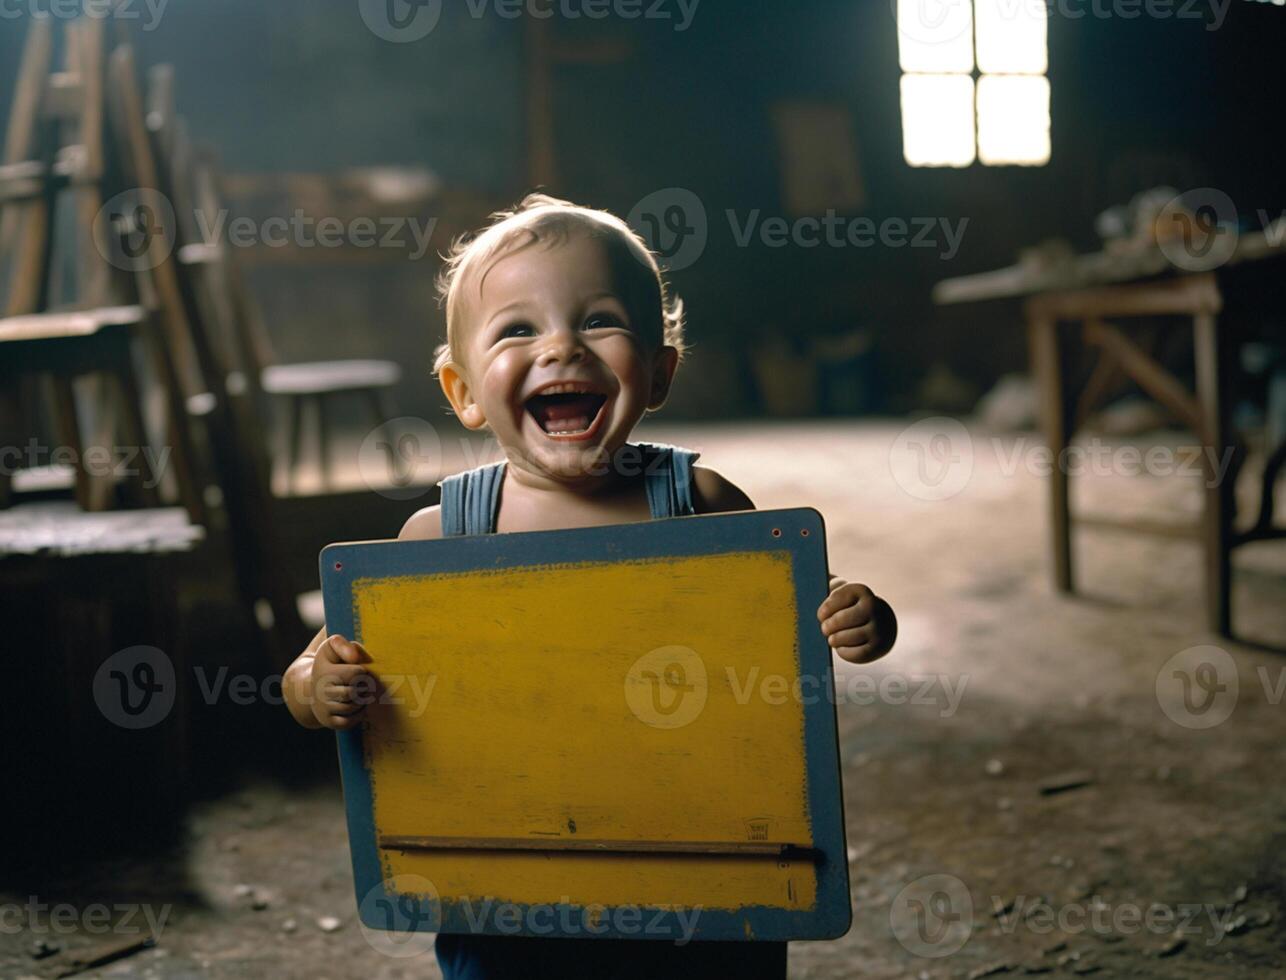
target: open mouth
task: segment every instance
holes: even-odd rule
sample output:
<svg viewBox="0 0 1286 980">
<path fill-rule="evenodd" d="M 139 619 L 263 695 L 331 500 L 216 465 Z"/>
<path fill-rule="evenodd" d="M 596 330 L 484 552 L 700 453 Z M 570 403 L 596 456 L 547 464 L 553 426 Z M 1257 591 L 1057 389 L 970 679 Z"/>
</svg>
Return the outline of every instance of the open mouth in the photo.
<svg viewBox="0 0 1286 980">
<path fill-rule="evenodd" d="M 588 385 L 577 383 L 564 383 L 547 386 L 526 400 L 525 407 L 539 427 L 548 435 L 560 438 L 574 438 L 588 436 L 596 427 L 599 416 L 607 400 L 606 396 L 592 390 Z"/>
</svg>

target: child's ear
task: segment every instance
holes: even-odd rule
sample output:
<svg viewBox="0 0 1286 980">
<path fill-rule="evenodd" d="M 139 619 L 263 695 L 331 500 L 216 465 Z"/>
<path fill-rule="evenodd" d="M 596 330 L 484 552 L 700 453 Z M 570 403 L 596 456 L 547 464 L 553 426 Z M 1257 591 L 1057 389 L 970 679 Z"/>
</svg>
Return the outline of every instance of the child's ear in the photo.
<svg viewBox="0 0 1286 980">
<path fill-rule="evenodd" d="M 481 428 L 487 422 L 481 408 L 473 397 L 465 373 L 459 366 L 449 362 L 439 370 L 439 381 L 443 391 L 450 403 L 454 412 L 465 427 L 472 430 Z"/>
<path fill-rule="evenodd" d="M 648 405 L 648 409 L 653 411 L 662 407 L 669 393 L 679 360 L 678 350 L 674 347 L 666 345 L 660 348 L 654 359 Z"/>
</svg>

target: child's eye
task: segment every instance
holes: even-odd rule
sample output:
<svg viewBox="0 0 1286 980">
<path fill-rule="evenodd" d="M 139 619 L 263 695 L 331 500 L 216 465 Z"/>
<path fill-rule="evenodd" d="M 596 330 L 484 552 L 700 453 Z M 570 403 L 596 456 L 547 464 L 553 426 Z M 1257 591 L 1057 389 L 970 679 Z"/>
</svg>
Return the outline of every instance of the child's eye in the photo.
<svg viewBox="0 0 1286 980">
<path fill-rule="evenodd" d="M 535 334 L 534 328 L 530 324 L 524 323 L 514 323 L 505 327 L 500 331 L 499 338 L 501 339 L 531 337 Z"/>
<path fill-rule="evenodd" d="M 590 330 L 618 328 L 623 328 L 625 325 L 621 318 L 613 314 L 608 313 L 592 314 L 585 322 L 583 329 Z"/>
</svg>

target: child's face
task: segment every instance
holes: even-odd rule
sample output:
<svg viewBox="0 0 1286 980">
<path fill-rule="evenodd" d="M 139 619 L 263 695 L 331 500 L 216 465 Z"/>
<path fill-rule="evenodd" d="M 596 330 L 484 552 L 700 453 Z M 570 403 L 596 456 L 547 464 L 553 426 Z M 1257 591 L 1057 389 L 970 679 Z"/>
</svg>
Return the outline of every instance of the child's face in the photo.
<svg viewBox="0 0 1286 980">
<path fill-rule="evenodd" d="M 623 446 L 646 409 L 658 407 L 665 398 L 678 358 L 673 348 L 646 351 L 621 297 L 602 244 L 584 234 L 577 234 L 553 246 L 537 243 L 498 259 L 484 275 L 481 290 L 468 297 L 467 332 L 460 345 L 460 361 L 444 367 L 440 379 L 458 417 L 469 429 L 489 425 L 514 465 L 538 476 L 570 484 L 603 475 L 604 456 Z"/>
</svg>

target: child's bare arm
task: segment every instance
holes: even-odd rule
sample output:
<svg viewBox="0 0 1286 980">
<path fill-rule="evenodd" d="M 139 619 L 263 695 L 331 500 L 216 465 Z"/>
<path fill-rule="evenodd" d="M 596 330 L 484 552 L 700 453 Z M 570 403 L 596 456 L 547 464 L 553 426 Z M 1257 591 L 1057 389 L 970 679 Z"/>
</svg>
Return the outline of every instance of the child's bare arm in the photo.
<svg viewBox="0 0 1286 980">
<path fill-rule="evenodd" d="M 830 593 L 819 609 L 818 614 L 823 634 L 836 654 L 846 661 L 857 663 L 869 663 L 887 654 L 894 644 L 897 633 L 897 620 L 892 607 L 864 584 L 847 582 L 832 574 L 830 581 Z M 750 499 L 742 490 L 713 470 L 694 466 L 694 480 L 697 512 L 703 514 L 756 509 Z"/>
<path fill-rule="evenodd" d="M 285 672 L 282 684 L 284 699 L 293 718 L 301 725 L 308 728 L 321 727 L 321 723 L 315 716 L 312 709 L 313 699 L 311 678 L 314 659 L 318 650 L 327 637 L 324 626 L 306 648 L 291 664 Z"/>
<path fill-rule="evenodd" d="M 310 728 L 324 727 L 339 730 L 349 729 L 360 723 L 366 704 L 370 702 L 375 687 L 372 677 L 364 666 L 369 657 L 362 646 L 338 635 L 329 635 L 324 627 L 289 667 L 283 678 L 283 694 L 291 714 L 300 725 Z M 441 524 L 438 506 L 420 510 L 407 521 L 399 535 L 399 539 L 441 538 Z"/>
<path fill-rule="evenodd" d="M 737 486 L 712 469 L 701 466 L 693 466 L 694 501 L 695 509 L 698 514 L 712 514 L 756 509 L 750 498 Z"/>
</svg>

